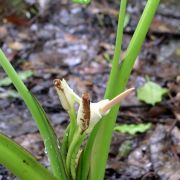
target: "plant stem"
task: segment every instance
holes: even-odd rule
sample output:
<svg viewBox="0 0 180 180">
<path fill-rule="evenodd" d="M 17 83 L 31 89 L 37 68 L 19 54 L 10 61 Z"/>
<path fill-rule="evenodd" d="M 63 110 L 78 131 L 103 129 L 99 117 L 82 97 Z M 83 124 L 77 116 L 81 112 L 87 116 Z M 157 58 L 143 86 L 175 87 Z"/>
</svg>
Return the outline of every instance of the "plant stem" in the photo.
<svg viewBox="0 0 180 180">
<path fill-rule="evenodd" d="M 62 154 L 64 158 L 65 160 L 66 158 L 66 157 L 68 149 L 68 139 L 70 127 L 70 123 L 66 128 L 64 134 L 63 139 L 61 144 Z"/>
<path fill-rule="evenodd" d="M 105 95 L 105 98 L 111 98 L 122 92 L 125 88 L 132 69 L 135 61 L 139 53 L 146 35 L 157 8 L 160 0 L 148 0 L 145 8 L 137 27 L 135 32 L 128 47 L 125 57 L 123 61 L 120 69 L 115 62 L 113 65 L 110 76 L 107 88 Z M 104 175 L 106 162 L 108 157 L 108 153 L 115 121 L 116 120 L 119 108 L 119 105 L 115 105 L 117 106 L 113 107 L 109 114 L 100 121 L 92 133 L 92 136 L 95 136 L 95 139 L 93 139 L 93 145 L 91 153 L 90 166 L 90 174 L 89 179 L 92 180 L 96 179 L 101 180 L 103 179 Z M 118 61 L 115 57 L 113 61 Z M 117 67 L 114 67 L 114 64 L 116 64 Z M 118 33 L 120 32 L 118 28 Z M 119 53 L 118 51 L 114 53 Z M 123 1 L 120 2 L 123 3 Z"/>
<path fill-rule="evenodd" d="M 85 134 L 81 134 L 81 130 L 78 128 L 75 133 L 71 143 L 68 150 L 66 161 L 66 165 L 68 172 L 69 175 L 71 171 L 71 161 L 73 160 L 72 158 L 73 154 L 77 148 L 78 147 L 80 147 L 80 145 L 82 142 L 85 136 Z M 73 174 L 72 174 L 73 176 L 75 175 Z"/>
<path fill-rule="evenodd" d="M 81 139 L 79 139 L 75 149 L 74 149 L 71 159 L 71 166 L 70 164 L 71 167 L 70 168 L 73 179 L 76 179 L 77 175 L 76 171 L 77 173 L 77 167 L 79 159 L 78 153 L 81 152 L 81 148 L 80 147 L 84 139 L 85 135 L 84 135 L 79 138 Z"/>
<path fill-rule="evenodd" d="M 94 133 L 92 134 L 91 134 L 85 147 L 82 153 L 81 154 L 80 160 L 79 164 L 80 163 L 78 167 L 77 180 L 86 180 L 88 177 L 90 166 L 90 161 L 92 149 L 94 138 L 95 140 L 95 136 L 96 134 Z M 97 128 L 93 129 L 96 130 L 97 130 Z"/>
<path fill-rule="evenodd" d="M 77 126 L 76 119 L 76 113 L 74 109 L 74 107 L 72 107 L 70 112 L 68 112 L 70 119 L 70 124 L 69 125 L 70 129 L 69 127 L 68 141 L 68 146 L 69 146 L 73 138 L 74 132 Z"/>
</svg>

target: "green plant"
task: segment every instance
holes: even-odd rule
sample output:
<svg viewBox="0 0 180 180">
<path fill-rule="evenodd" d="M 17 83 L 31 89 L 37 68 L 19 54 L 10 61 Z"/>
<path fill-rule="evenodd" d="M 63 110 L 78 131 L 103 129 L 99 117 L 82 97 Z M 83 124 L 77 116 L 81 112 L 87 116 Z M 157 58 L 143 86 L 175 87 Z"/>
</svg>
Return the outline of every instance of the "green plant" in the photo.
<svg viewBox="0 0 180 180">
<path fill-rule="evenodd" d="M 72 2 L 82 4 L 88 4 L 92 1 L 90 0 L 72 0 Z"/>
<path fill-rule="evenodd" d="M 154 105 L 159 102 L 161 102 L 163 96 L 167 94 L 168 93 L 168 89 L 164 88 L 163 88 L 159 85 L 149 80 L 146 80 L 148 81 L 144 84 L 145 85 L 137 89 L 137 96 L 139 100 L 143 101 L 148 104 L 153 105 Z"/>
<path fill-rule="evenodd" d="M 121 49 L 123 34 L 123 28 L 125 17 L 127 0 L 121 0 L 117 34 L 114 57 L 111 71 L 104 98 L 105 99 L 97 103 L 91 103 L 88 93 L 83 94 L 82 97 L 77 96 L 64 80 L 54 80 L 54 84 L 60 99 L 62 105 L 69 115 L 70 119 L 70 123 L 67 128 L 62 142 L 60 143 L 43 109 L 37 100 L 26 87 L 15 71 L 2 51 L 0 49 L 0 63 L 23 99 L 35 120 L 46 147 L 51 166 L 52 174 L 38 163 L 30 154 L 21 147 L 5 136 L 1 134 L 0 137 L 0 143 L 3 148 L 0 149 L 0 154 L 6 154 L 7 156 L 0 156 L 0 163 L 1 163 L 22 179 L 58 179 L 62 180 L 71 179 L 85 180 L 88 179 L 93 180 L 97 179 L 100 180 L 104 178 L 105 166 L 108 154 L 111 138 L 119 108 L 119 102 L 131 92 L 134 88 L 124 91 L 136 58 L 140 50 L 145 37 L 151 22 L 159 3 L 159 0 L 148 0 L 148 1 L 138 25 L 129 45 L 124 59 L 120 60 Z M 79 109 L 77 113 L 75 110 L 74 105 L 75 101 L 79 104 Z M 81 146 L 86 136 L 89 139 L 84 147 Z M 14 163 L 19 162 L 19 166 L 14 166 L 10 163 L 12 158 Z M 80 1 L 80 3 L 84 3 L 84 1 Z M 11 159 L 7 158 L 11 155 Z M 86 3 L 90 1 L 85 1 Z"/>
<path fill-rule="evenodd" d="M 151 123 L 146 123 L 148 124 L 139 123 L 141 124 L 130 124 L 116 125 L 114 128 L 114 130 L 118 132 L 125 133 L 132 135 L 134 135 L 138 133 L 142 133 L 147 131 L 147 130 L 151 128 Z"/>
</svg>

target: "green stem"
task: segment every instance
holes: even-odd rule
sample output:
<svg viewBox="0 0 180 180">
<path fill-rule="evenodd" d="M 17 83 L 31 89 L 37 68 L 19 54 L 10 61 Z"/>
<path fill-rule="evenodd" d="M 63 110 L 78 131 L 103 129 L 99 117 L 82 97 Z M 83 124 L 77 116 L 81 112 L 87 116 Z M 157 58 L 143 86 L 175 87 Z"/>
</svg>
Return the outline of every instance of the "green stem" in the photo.
<svg viewBox="0 0 180 180">
<path fill-rule="evenodd" d="M 72 155 L 71 160 L 71 165 L 70 166 L 71 172 L 73 179 L 76 179 L 77 173 L 76 172 L 77 166 L 76 159 L 77 161 L 80 160 L 76 158 L 78 158 L 78 152 L 80 152 L 80 147 L 84 139 L 85 135 L 81 135 L 81 136 L 78 141 Z"/>
<path fill-rule="evenodd" d="M 112 66 L 112 69 L 109 81 L 105 95 L 105 98 L 111 98 L 115 96 L 124 90 L 133 67 L 135 61 L 139 53 L 146 35 L 157 8 L 160 0 L 148 0 L 145 8 L 137 27 L 135 32 L 128 47 L 125 58 L 120 69 L 116 70 L 117 67 Z M 106 162 L 108 157 L 108 153 L 115 121 L 116 120 L 119 108 L 119 105 L 116 105 L 110 112 L 109 114 L 100 121 L 98 125 L 92 133 L 92 136 L 96 136 L 95 137 L 91 153 L 90 166 L 90 174 L 89 179 L 92 180 L 96 179 L 101 180 L 103 179 L 104 175 Z"/>
<path fill-rule="evenodd" d="M 85 147 L 81 155 L 80 159 L 80 163 L 78 167 L 77 180 L 86 180 L 88 176 L 90 167 L 90 161 L 92 149 L 93 144 L 95 137 L 95 133 L 93 134 L 91 134 Z M 96 130 L 97 130 L 97 128 L 93 129 Z"/>
<path fill-rule="evenodd" d="M 68 148 L 72 140 L 74 133 L 75 129 L 77 128 L 76 119 L 76 113 L 74 107 L 73 108 L 72 106 L 70 111 L 68 111 L 69 119 L 70 117 L 70 122 L 67 127 L 64 134 L 62 146 L 62 151 L 64 156 L 66 157 Z"/>
<path fill-rule="evenodd" d="M 69 112 L 68 112 L 70 119 L 70 126 L 68 138 L 68 144 L 69 146 L 71 142 L 74 134 L 75 129 L 77 128 L 76 119 L 76 113 L 73 107 L 70 109 L 73 109 Z"/>
<path fill-rule="evenodd" d="M 69 175 L 71 171 L 71 163 L 72 157 L 74 153 L 78 146 L 80 146 L 79 143 L 79 142 L 81 143 L 85 136 L 84 134 L 81 134 L 81 131 L 78 127 L 78 130 L 76 131 L 71 143 L 68 150 L 66 161 L 66 165 L 68 172 Z"/>
<path fill-rule="evenodd" d="M 16 143 L 6 136 L 2 134 L 0 134 L 0 159 L 0 164 L 4 165 L 6 167 L 17 176 L 21 179 L 32 180 L 32 179 L 45 180 L 55 180 L 56 178 L 52 176 L 52 174 L 38 162 L 37 161 L 33 156 L 22 147 Z"/>
</svg>

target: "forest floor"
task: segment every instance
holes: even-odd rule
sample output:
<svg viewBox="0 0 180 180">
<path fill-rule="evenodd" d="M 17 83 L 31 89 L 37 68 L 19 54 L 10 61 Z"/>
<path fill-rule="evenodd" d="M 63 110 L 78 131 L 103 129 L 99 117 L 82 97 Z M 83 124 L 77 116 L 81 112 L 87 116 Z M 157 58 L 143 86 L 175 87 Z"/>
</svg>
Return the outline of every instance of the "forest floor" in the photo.
<svg viewBox="0 0 180 180">
<path fill-rule="evenodd" d="M 68 116 L 61 106 L 57 95 L 53 86 L 53 79 L 58 78 L 65 78 L 76 93 L 80 95 L 85 92 L 90 93 L 91 101 L 96 102 L 102 99 L 104 94 L 108 77 L 111 67 L 111 63 L 114 51 L 114 45 L 117 26 L 117 18 L 119 7 L 119 1 L 94 0 L 90 6 L 86 7 L 71 3 L 66 0 L 48 2 L 40 5 L 32 0 L 22 1 L 24 0 L 16 0 L 17 4 L 10 1 L 2 1 L 0 9 L 0 45 L 15 68 L 18 72 L 31 73 L 25 81 L 26 85 L 42 104 L 48 114 L 55 129 L 59 137 L 62 138 L 64 130 L 68 123 Z M 131 76 L 129 80 L 128 87 L 140 87 L 146 82 L 147 78 L 165 88 L 169 90 L 168 95 L 160 102 L 152 106 L 139 101 L 136 92 L 133 93 L 122 102 L 121 109 L 118 116 L 117 124 L 125 124 L 152 123 L 152 127 L 147 133 L 140 133 L 133 135 L 114 132 L 107 165 L 105 179 L 110 180 L 120 180 L 141 179 L 146 180 L 150 179 L 175 180 L 180 180 L 180 75 L 180 3 L 178 0 L 168 1 L 162 1 L 151 26 L 141 52 L 138 57 Z M 13 85 L 7 83 L 1 84 L 0 80 L 0 130 L 3 133 L 11 137 L 35 155 L 38 160 L 48 167 L 49 163 L 44 148 L 43 142 L 38 132 L 36 125 L 22 100 L 14 90 Z M 134 31 L 145 4 L 144 0 L 134 0 L 128 4 L 122 49 L 124 54 Z M 0 165 L 0 180 L 16 179 L 13 175 Z M 6 76 L 1 67 L 0 72 L 0 79 L 2 79 Z"/>
</svg>

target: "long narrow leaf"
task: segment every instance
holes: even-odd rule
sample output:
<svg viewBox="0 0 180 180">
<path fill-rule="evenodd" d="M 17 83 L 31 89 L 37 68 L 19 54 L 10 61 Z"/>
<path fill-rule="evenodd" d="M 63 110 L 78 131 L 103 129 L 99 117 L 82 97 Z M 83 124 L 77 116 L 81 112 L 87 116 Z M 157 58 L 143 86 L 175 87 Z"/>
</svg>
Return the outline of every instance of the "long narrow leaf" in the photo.
<svg viewBox="0 0 180 180">
<path fill-rule="evenodd" d="M 7 74 L 22 97 L 27 106 L 36 122 L 37 125 L 46 147 L 49 159 L 50 159 L 51 166 L 53 174 L 60 180 L 66 180 L 67 178 L 64 168 L 63 160 L 62 162 L 61 159 L 58 148 L 59 144 L 54 132 L 42 108 L 37 101 L 30 93 L 22 81 L 21 81 L 16 72 L 0 48 L 0 63 Z"/>
<path fill-rule="evenodd" d="M 113 61 L 113 66 L 112 64 L 113 69 L 113 73 L 110 74 L 110 79 L 115 79 L 120 68 L 119 63 L 120 65 L 120 56 L 122 43 L 123 37 L 123 30 L 126 11 L 126 8 L 127 0 L 121 0 L 120 7 L 120 11 L 118 21 L 118 30 L 116 40 L 115 51 Z M 92 150 L 95 137 L 96 137 L 97 130 L 99 125 L 99 122 L 94 129 L 93 133 L 91 133 L 90 138 L 89 136 L 88 142 L 82 154 L 80 162 L 78 169 L 80 171 L 78 174 L 78 180 L 85 179 L 87 178 L 89 171 L 90 166 L 90 162 L 91 154 L 93 159 L 93 157 Z M 109 82 L 108 86 L 113 88 L 112 89 L 108 89 L 106 90 L 111 91 L 117 89 L 112 86 L 114 86 L 114 82 L 110 81 Z M 110 97 L 108 98 L 113 98 L 114 96 Z"/>
<path fill-rule="evenodd" d="M 27 151 L 22 147 L 6 136 L 2 134 L 0 134 L 0 164 L 4 165 L 7 168 L 22 180 L 47 180 L 55 180 L 56 178 L 45 168 Z"/>
<path fill-rule="evenodd" d="M 109 81 L 105 95 L 105 98 L 111 98 L 122 92 L 125 88 L 128 80 L 135 61 L 139 53 L 150 25 L 160 1 L 161 0 L 148 0 L 145 8 L 137 27 L 128 47 L 125 58 L 123 61 L 122 65 L 118 71 L 113 69 L 117 67 L 112 67 L 111 75 Z M 104 175 L 106 162 L 108 157 L 108 153 L 115 121 L 116 120 L 119 108 L 119 105 L 116 105 L 107 116 L 102 119 L 96 128 L 92 133 L 92 136 L 95 136 L 95 139 L 93 139 L 93 145 L 91 153 L 90 166 L 90 174 L 89 179 L 92 180 L 96 179 L 101 180 L 103 179 Z"/>
<path fill-rule="evenodd" d="M 51 156 L 51 161 L 55 162 L 53 164 L 55 170 L 56 168 L 56 171 L 62 171 L 64 172 L 64 177 L 61 178 L 64 180 L 68 179 L 67 178 L 67 174 L 66 171 L 65 162 L 62 153 L 59 140 L 55 133 L 55 132 L 48 119 L 45 112 L 44 111 L 42 107 L 36 98 L 32 95 L 34 101 L 39 112 L 43 120 L 43 123 L 40 118 L 38 123 L 42 125 L 41 129 L 42 127 L 46 133 L 44 136 L 44 142 L 46 145 L 47 150 Z M 59 168 L 60 165 L 60 170 Z M 59 172 L 61 173 L 63 172 Z M 60 162 L 62 163 L 59 163 Z"/>
</svg>

